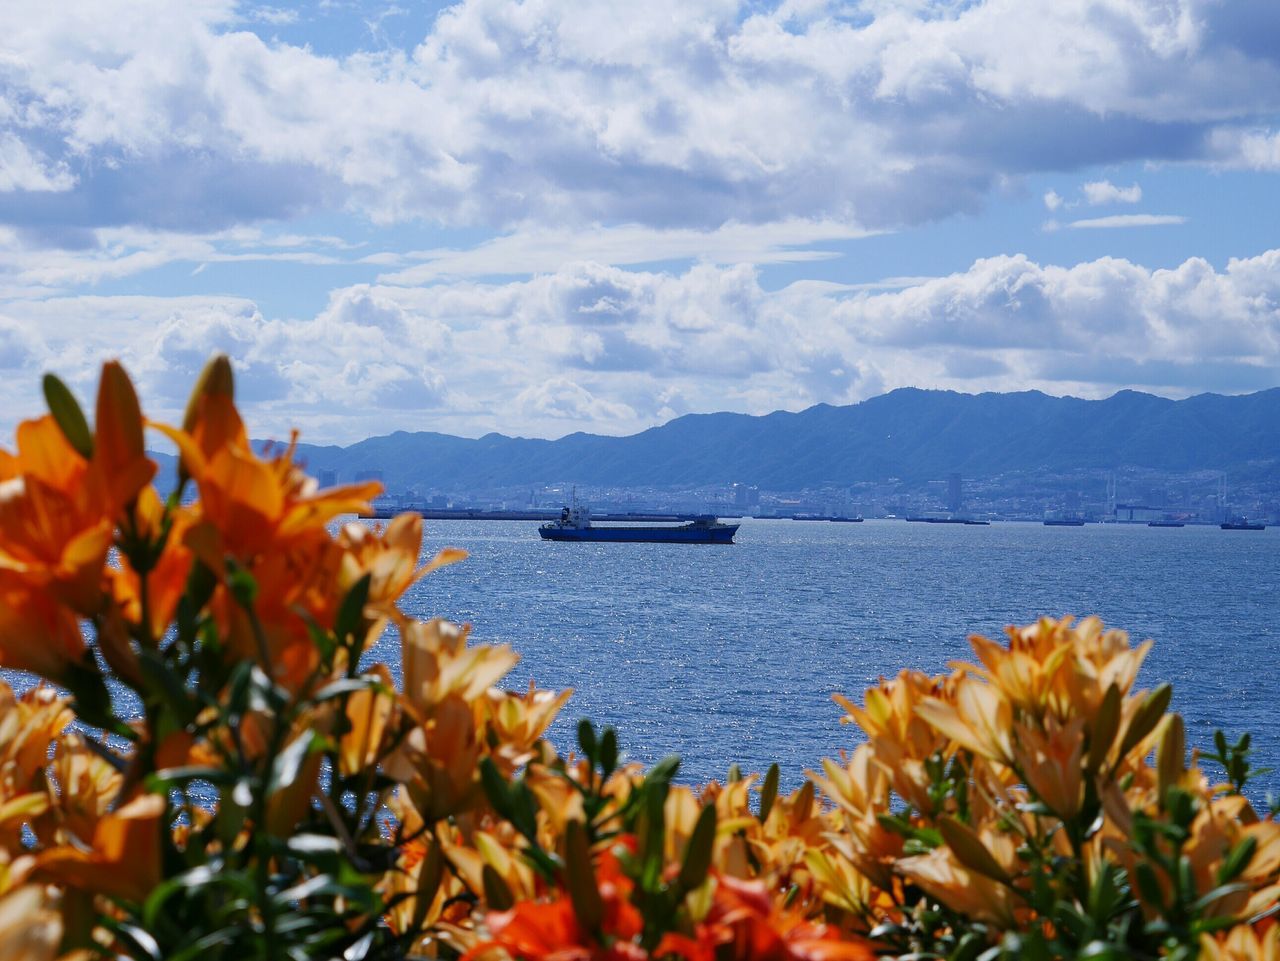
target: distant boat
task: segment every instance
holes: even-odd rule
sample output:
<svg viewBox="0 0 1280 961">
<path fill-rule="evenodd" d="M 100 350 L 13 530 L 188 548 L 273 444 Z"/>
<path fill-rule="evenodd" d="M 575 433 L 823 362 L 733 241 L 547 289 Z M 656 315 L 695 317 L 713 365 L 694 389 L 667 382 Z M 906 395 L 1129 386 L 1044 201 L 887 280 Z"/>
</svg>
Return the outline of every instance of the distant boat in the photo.
<svg viewBox="0 0 1280 961">
<path fill-rule="evenodd" d="M 968 526 L 990 526 L 990 521 L 983 519 L 968 518 L 963 520 L 963 523 Z"/>
<path fill-rule="evenodd" d="M 555 541 L 730 544 L 740 525 L 722 523 L 713 515 L 699 516 L 687 524 L 658 526 L 637 525 L 625 526 L 594 526 L 591 521 L 589 508 L 578 503 L 575 495 L 571 505 L 563 508 L 560 517 L 539 527 L 541 539 Z"/>
<path fill-rule="evenodd" d="M 1165 528 L 1180 528 L 1185 526 L 1185 522 L 1173 520 L 1153 520 L 1148 522 L 1148 527 Z"/>
<path fill-rule="evenodd" d="M 1084 518 L 1078 517 L 1060 517 L 1056 518 L 1046 518 L 1042 521 L 1044 526 L 1067 527 L 1076 527 L 1083 526 L 1086 522 Z"/>
<path fill-rule="evenodd" d="M 833 516 L 828 519 L 834 522 L 853 523 L 860 523 L 864 521 L 864 519 L 861 515 L 851 516 L 839 515 L 841 516 Z"/>
<path fill-rule="evenodd" d="M 1260 522 L 1251 522 L 1242 516 L 1238 516 L 1220 524 L 1220 528 L 1224 530 L 1244 530 L 1255 531 L 1264 530 L 1266 525 Z"/>
</svg>

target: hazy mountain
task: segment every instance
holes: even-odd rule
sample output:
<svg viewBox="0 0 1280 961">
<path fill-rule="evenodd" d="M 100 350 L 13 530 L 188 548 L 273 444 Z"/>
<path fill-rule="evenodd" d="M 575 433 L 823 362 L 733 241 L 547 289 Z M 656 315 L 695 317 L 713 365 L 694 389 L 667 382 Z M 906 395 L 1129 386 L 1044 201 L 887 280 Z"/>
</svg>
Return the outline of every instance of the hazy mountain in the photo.
<svg viewBox="0 0 1280 961">
<path fill-rule="evenodd" d="M 1240 396 L 1202 395 L 1177 401 L 1128 390 L 1098 401 L 1054 397 L 1038 392 L 966 394 L 904 388 L 851 406 L 819 405 L 797 413 L 777 412 L 763 416 L 723 413 L 686 416 L 626 438 L 575 433 L 553 441 L 490 434 L 475 440 L 428 432 L 397 432 L 342 447 L 301 446 L 300 453 L 312 472 L 331 469 L 343 483 L 362 470 L 381 470 L 390 491 L 414 486 L 455 489 L 567 482 L 595 485 L 670 486 L 742 482 L 768 489 L 790 489 L 898 477 L 908 480 L 939 478 L 954 470 L 972 479 L 1016 470 L 1143 467 L 1171 471 L 1219 469 L 1254 475 L 1280 465 L 1280 388 Z"/>
</svg>

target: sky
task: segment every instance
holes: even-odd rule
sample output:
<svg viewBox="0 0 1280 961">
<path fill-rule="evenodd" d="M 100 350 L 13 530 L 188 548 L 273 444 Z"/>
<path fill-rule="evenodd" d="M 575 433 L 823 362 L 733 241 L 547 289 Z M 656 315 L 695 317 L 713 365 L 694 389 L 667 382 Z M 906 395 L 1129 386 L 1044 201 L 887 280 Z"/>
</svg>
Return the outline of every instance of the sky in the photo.
<svg viewBox="0 0 1280 961">
<path fill-rule="evenodd" d="M 220 350 L 235 360 L 241 404 L 255 436 L 281 436 L 293 425 L 312 443 L 344 443 L 398 429 L 556 437 L 578 430 L 627 435 L 689 412 L 799 410 L 817 403 L 850 404 L 901 386 L 1102 397 L 1128 387 L 1173 397 L 1280 387 L 1280 5 L 1273 0 L 647 0 L 461 0 L 455 4 L 334 0 L 268 6 L 232 0 L 6 0 L 0 7 L 0 433 L 39 411 L 39 376 L 53 369 L 87 400 L 103 359 L 123 359 L 153 416 L 176 417 L 205 358 Z"/>
</svg>

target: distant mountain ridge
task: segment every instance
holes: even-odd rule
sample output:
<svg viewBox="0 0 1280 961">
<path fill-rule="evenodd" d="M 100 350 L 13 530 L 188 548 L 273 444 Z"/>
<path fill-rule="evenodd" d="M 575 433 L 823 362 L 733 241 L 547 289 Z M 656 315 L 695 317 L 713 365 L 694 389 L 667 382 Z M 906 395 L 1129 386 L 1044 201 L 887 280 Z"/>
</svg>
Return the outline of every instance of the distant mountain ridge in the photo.
<svg viewBox="0 0 1280 961">
<path fill-rule="evenodd" d="M 1280 388 L 1234 396 L 1204 394 L 1178 401 L 1126 389 L 1102 401 L 1055 397 L 1038 392 L 964 394 L 948 391 L 904 388 L 849 406 L 818 405 L 799 412 L 779 411 L 761 416 L 730 413 L 692 414 L 625 438 L 576 433 L 552 441 L 491 434 L 475 440 L 431 432 L 396 432 L 343 447 L 300 445 L 299 455 L 312 473 L 332 469 L 343 483 L 361 471 L 380 470 L 390 491 L 416 487 L 459 490 L 553 483 L 630 487 L 696 486 L 739 482 L 774 491 L 897 478 L 916 481 L 940 478 L 955 470 L 972 479 L 1020 470 L 1137 467 L 1174 472 L 1211 469 L 1257 474 L 1280 466 Z"/>
</svg>

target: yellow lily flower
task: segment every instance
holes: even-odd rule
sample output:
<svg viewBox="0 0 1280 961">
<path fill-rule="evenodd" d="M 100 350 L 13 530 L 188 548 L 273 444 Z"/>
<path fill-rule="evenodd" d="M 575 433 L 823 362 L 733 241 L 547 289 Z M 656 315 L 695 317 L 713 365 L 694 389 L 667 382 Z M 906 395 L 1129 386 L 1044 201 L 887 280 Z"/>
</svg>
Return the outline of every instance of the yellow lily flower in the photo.
<svg viewBox="0 0 1280 961">
<path fill-rule="evenodd" d="M 104 759 L 88 750 L 79 736 L 73 735 L 60 740 L 51 768 L 54 782 L 58 785 L 54 808 L 59 828 L 82 840 L 92 839 L 99 822 L 106 814 L 118 795 L 123 779 L 122 775 Z"/>
<path fill-rule="evenodd" d="M 437 704 L 454 694 L 469 704 L 475 701 L 518 663 L 518 657 L 508 645 L 467 645 L 467 629 L 440 619 L 425 622 L 403 621 L 400 625 L 402 644 L 402 683 L 405 706 L 419 719 L 430 718 Z"/>
<path fill-rule="evenodd" d="M 1071 819 L 1079 811 L 1083 798 L 1083 778 L 1082 761 L 1084 745 L 1084 718 L 1076 718 L 1064 724 L 1049 716 L 1043 731 L 1027 723 L 1015 725 L 1013 758 L 1033 794 L 1063 820 Z"/>
<path fill-rule="evenodd" d="M 382 756 L 384 737 L 393 716 L 396 705 L 393 679 L 387 666 L 379 664 L 366 673 L 379 679 L 384 686 L 384 690 L 362 689 L 349 696 L 346 706 L 346 715 L 350 729 L 339 739 L 339 771 L 344 776 L 351 776 L 360 771 L 373 769 Z"/>
<path fill-rule="evenodd" d="M 63 933 L 62 917 L 54 908 L 49 894 L 40 885 L 28 884 L 14 889 L 0 896 L 0 957 L 8 961 L 56 961 Z"/>
<path fill-rule="evenodd" d="M 1010 732 L 1012 725 L 1012 710 L 1009 702 L 992 686 L 964 676 L 958 686 L 954 703 L 945 702 L 937 698 L 925 699 L 915 707 L 916 714 L 936 730 L 962 747 L 990 760 L 1008 764 L 1012 759 Z"/>
<path fill-rule="evenodd" d="M 1280 926 L 1272 924 L 1265 928 L 1255 928 L 1245 924 L 1239 924 L 1227 931 L 1213 935 L 1205 934 L 1200 937 L 1200 961 L 1280 961 Z"/>
<path fill-rule="evenodd" d="M 527 692 L 522 695 L 489 687 L 484 698 L 477 701 L 482 716 L 480 720 L 487 732 L 486 743 L 497 742 L 491 749 L 491 755 L 501 771 L 507 776 L 532 758 L 534 745 L 544 734 L 572 694 L 572 689 L 566 689 L 557 694 L 551 691 L 537 689 L 531 681 Z"/>
<path fill-rule="evenodd" d="M 917 884 L 929 894 L 953 910 L 1001 929 L 1008 929 L 1016 924 L 1017 898 L 1008 886 L 965 866 L 948 847 L 942 846 L 926 854 L 901 859 L 894 865 L 897 872 Z"/>
</svg>

